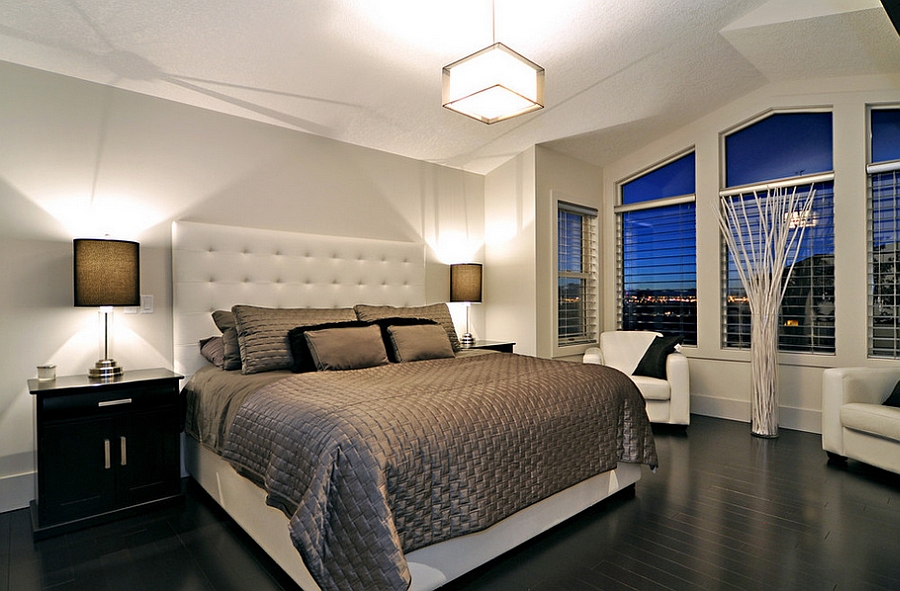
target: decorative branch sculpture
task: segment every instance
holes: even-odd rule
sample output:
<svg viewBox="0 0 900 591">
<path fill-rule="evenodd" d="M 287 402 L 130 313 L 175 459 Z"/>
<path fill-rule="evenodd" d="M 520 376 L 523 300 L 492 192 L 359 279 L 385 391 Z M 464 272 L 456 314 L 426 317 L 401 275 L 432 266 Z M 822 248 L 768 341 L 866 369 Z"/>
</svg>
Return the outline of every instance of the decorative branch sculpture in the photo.
<svg viewBox="0 0 900 591">
<path fill-rule="evenodd" d="M 811 212 L 815 193 L 814 185 L 805 196 L 799 195 L 795 186 L 791 191 L 781 188 L 770 190 L 762 197 L 755 190 L 752 197 L 737 195 L 723 197 L 718 212 L 719 226 L 747 296 L 751 315 L 751 430 L 754 435 L 765 437 L 778 437 L 777 360 L 778 336 L 778 318 L 783 297 L 799 253 L 805 230 L 812 220 Z"/>
</svg>

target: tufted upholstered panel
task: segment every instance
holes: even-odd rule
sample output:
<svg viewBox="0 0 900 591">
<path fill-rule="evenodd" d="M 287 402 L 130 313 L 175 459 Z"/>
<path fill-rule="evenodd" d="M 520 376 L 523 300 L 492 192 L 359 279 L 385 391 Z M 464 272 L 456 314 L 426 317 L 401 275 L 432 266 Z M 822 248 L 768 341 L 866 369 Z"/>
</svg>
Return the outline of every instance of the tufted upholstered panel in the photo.
<svg viewBox="0 0 900 591">
<path fill-rule="evenodd" d="M 199 339 L 220 333 L 211 319 L 211 312 L 221 309 L 228 310 L 236 304 L 276 307 L 350 307 L 358 303 L 380 305 L 411 306 L 424 304 L 425 280 L 424 244 L 317 235 L 180 221 L 172 224 L 173 286 L 173 318 L 175 370 L 188 377 L 205 363 L 199 352 Z"/>
</svg>

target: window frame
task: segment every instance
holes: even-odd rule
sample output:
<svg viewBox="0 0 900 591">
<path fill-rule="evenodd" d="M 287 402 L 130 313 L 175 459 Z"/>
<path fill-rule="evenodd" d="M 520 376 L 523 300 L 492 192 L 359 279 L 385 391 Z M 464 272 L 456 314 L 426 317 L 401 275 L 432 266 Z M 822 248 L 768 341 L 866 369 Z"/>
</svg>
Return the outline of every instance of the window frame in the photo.
<svg viewBox="0 0 900 591">
<path fill-rule="evenodd" d="M 577 354 L 597 343 L 599 334 L 600 318 L 599 273 L 599 211 L 595 208 L 577 203 L 573 200 L 561 196 L 554 199 L 555 220 L 554 233 L 554 265 L 555 303 L 553 315 L 554 325 L 553 339 L 554 347 L 553 357 Z M 562 278 L 580 279 L 588 283 L 582 293 L 586 293 L 584 311 L 585 317 L 582 322 L 583 329 L 575 339 L 561 339 L 561 319 L 559 314 L 561 302 L 559 285 Z M 562 212 L 578 215 L 582 216 L 582 242 L 581 249 L 583 259 L 580 272 L 561 271 L 559 261 L 561 244 L 559 230 L 559 219 Z"/>
<path fill-rule="evenodd" d="M 875 192 L 876 176 L 890 174 L 894 175 L 894 226 L 900 225 L 900 159 L 874 162 L 873 146 L 874 134 L 872 124 L 872 112 L 879 110 L 900 110 L 900 104 L 892 104 L 867 105 L 867 156 L 866 161 L 867 197 L 867 236 L 866 240 L 867 258 L 867 297 L 866 324 L 867 330 L 866 343 L 867 359 L 900 359 L 900 315 L 894 314 L 891 329 L 895 335 L 884 339 L 894 341 L 893 347 L 876 347 L 876 326 L 875 319 L 876 297 L 875 288 L 877 269 L 883 262 L 876 259 L 875 244 L 876 235 L 875 218 Z M 895 267 L 892 278 L 897 279 L 898 273 Z M 886 354 L 876 354 L 882 350 Z M 900 228 L 896 231 L 900 235 Z M 900 307 L 895 304 L 894 308 Z"/>
<path fill-rule="evenodd" d="M 699 342 L 699 328 L 697 318 L 699 307 L 696 280 L 697 271 L 696 260 L 697 255 L 696 244 L 697 239 L 696 182 L 696 159 L 694 166 L 694 193 L 664 197 L 624 204 L 624 188 L 627 184 L 652 173 L 692 154 L 696 157 L 696 146 L 691 146 L 627 177 L 616 183 L 617 201 L 613 209 L 616 226 L 616 327 L 621 330 L 624 326 L 625 298 L 625 237 L 624 214 L 690 203 L 694 204 L 694 258 L 695 281 L 694 290 L 694 299 L 695 337 Z M 697 343 L 685 342 L 685 346 L 696 347 Z"/>
<path fill-rule="evenodd" d="M 720 190 L 717 195 L 716 207 L 721 209 L 723 198 L 756 192 L 767 192 L 774 189 L 795 187 L 799 190 L 817 183 L 830 182 L 833 190 L 834 170 L 752 183 L 736 186 L 726 186 L 727 180 L 726 176 L 727 164 L 726 138 L 774 115 L 829 113 L 832 117 L 832 132 L 833 134 L 834 116 L 833 109 L 828 107 L 811 107 L 791 109 L 770 109 L 754 117 L 719 133 Z M 729 254 L 724 238 L 719 234 L 720 262 L 720 348 L 725 351 L 750 351 L 750 345 L 739 346 L 729 345 L 728 310 L 729 286 L 728 276 Z M 833 337 L 834 349 L 828 352 L 809 350 L 782 349 L 779 344 L 778 355 L 821 356 L 835 356 L 837 348 L 836 342 Z M 832 200 L 832 230 L 834 226 L 834 204 Z M 832 168 L 833 166 L 834 139 L 832 134 Z M 779 325 L 779 339 L 783 336 Z"/>
</svg>

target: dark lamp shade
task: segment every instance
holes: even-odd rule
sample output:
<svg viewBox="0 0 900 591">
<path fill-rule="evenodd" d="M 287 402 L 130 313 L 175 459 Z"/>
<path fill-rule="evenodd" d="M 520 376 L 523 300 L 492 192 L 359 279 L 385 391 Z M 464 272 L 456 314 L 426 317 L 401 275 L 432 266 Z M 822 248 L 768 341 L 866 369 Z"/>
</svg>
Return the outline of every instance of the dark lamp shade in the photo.
<svg viewBox="0 0 900 591">
<path fill-rule="evenodd" d="M 138 242 L 98 239 L 74 239 L 74 305 L 95 307 L 100 306 L 140 306 L 140 297 L 139 246 Z"/>
<path fill-rule="evenodd" d="M 452 264 L 450 267 L 450 302 L 482 302 L 482 265 L 477 263 L 467 263 L 465 264 Z"/>
</svg>

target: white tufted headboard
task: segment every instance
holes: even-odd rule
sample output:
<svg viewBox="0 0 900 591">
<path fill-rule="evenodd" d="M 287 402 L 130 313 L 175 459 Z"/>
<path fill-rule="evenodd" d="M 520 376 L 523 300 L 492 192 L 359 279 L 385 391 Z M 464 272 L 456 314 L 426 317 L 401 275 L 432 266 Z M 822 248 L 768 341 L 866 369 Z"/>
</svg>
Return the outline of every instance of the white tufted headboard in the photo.
<svg viewBox="0 0 900 591">
<path fill-rule="evenodd" d="M 199 340 L 219 333 L 211 317 L 213 311 L 243 304 L 273 307 L 349 307 L 359 303 L 404 306 L 425 304 L 425 249 L 423 244 L 305 234 L 179 221 L 172 225 L 174 358 L 176 371 L 188 377 L 206 363 L 199 354 Z"/>
</svg>

